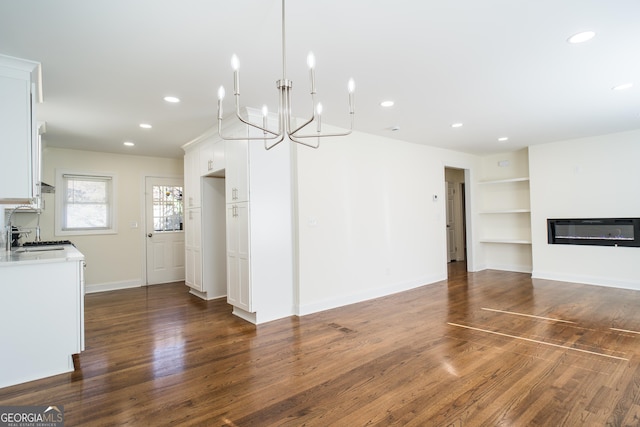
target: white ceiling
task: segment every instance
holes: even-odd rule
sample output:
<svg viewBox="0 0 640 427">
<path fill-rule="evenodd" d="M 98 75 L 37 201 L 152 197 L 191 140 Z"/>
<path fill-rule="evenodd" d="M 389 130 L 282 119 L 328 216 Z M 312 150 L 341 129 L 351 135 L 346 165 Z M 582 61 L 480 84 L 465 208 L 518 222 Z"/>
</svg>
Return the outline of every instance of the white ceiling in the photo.
<svg viewBox="0 0 640 427">
<path fill-rule="evenodd" d="M 324 105 L 323 122 L 341 126 L 348 125 L 346 84 L 349 77 L 356 79 L 356 130 L 401 140 L 478 154 L 510 151 L 529 145 L 640 128 L 640 0 L 294 0 L 287 3 L 287 77 L 294 82 L 293 114 L 303 117 L 311 110 L 306 55 L 310 49 L 316 54 L 318 96 Z M 181 157 L 180 146 L 216 124 L 216 89 L 223 83 L 231 94 L 234 81 L 228 59 L 236 52 L 241 62 L 242 105 L 260 108 L 265 102 L 273 112 L 277 106 L 275 82 L 282 76 L 280 0 L 0 0 L 0 53 L 42 62 L 44 103 L 39 106 L 38 119 L 47 123 L 46 143 L 50 146 L 167 157 Z M 589 29 L 598 33 L 591 41 L 576 46 L 565 42 L 570 35 Z M 635 81 L 633 89 L 613 92 L 612 86 Z M 165 95 L 176 95 L 183 101 L 175 106 L 163 101 Z M 386 110 L 378 104 L 385 99 L 395 100 L 395 106 Z M 233 111 L 232 97 L 226 97 L 225 112 Z M 142 121 L 154 125 L 149 131 L 137 127 Z M 135 148 L 123 147 L 124 140 L 135 141 Z M 510 138 L 505 144 L 496 140 L 504 135 Z M 463 122 L 462 128 L 451 128 L 453 122 Z"/>
</svg>

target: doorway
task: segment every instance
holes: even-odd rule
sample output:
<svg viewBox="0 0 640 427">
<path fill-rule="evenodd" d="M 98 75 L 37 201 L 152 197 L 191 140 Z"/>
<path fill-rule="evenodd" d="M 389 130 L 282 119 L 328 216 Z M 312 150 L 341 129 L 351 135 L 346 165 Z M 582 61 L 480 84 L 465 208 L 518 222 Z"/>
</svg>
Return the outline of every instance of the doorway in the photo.
<svg viewBox="0 0 640 427">
<path fill-rule="evenodd" d="M 449 167 L 445 167 L 446 201 L 446 222 L 447 262 L 459 262 L 467 260 L 466 229 L 466 203 L 465 170 Z"/>
<path fill-rule="evenodd" d="M 182 197 L 183 193 L 183 179 L 177 177 L 173 178 L 161 177 L 145 177 L 145 226 L 146 258 L 146 281 L 147 285 L 167 283 L 185 279 L 185 243 L 183 227 L 183 215 L 184 209 Z"/>
</svg>

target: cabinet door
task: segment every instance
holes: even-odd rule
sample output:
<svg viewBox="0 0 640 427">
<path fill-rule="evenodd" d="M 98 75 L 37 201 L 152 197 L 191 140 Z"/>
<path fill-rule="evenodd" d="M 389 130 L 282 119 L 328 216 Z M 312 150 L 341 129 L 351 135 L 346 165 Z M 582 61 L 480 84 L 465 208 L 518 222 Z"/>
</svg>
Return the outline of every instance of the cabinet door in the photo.
<svg viewBox="0 0 640 427">
<path fill-rule="evenodd" d="M 226 188 L 226 199 L 227 203 L 235 203 L 244 202 L 249 200 L 249 178 L 248 173 L 249 165 L 248 142 L 244 140 L 225 141 Z"/>
<path fill-rule="evenodd" d="M 250 270 L 250 250 L 249 227 L 249 203 L 227 204 L 227 297 L 229 303 L 233 305 L 249 312 L 253 312 L 252 305 Z"/>
<path fill-rule="evenodd" d="M 0 199 L 5 199 L 26 201 L 33 197 L 31 149 L 32 145 L 31 86 L 29 73 L 7 68 L 0 67 L 0 148 L 2 152 L 3 164 L 0 168 Z"/>
<path fill-rule="evenodd" d="M 202 291 L 202 278 L 201 235 L 201 210 L 197 209 L 188 209 L 185 220 L 185 283 L 192 288 Z"/>
<path fill-rule="evenodd" d="M 222 171 L 225 167 L 225 141 L 217 141 L 212 140 L 201 143 L 200 151 L 200 173 L 202 176 L 213 175 L 217 172 Z"/>
<path fill-rule="evenodd" d="M 214 170 L 214 141 L 207 141 L 200 144 L 199 163 L 199 171 L 200 175 L 206 175 Z"/>
<path fill-rule="evenodd" d="M 189 208 L 200 207 L 201 204 L 200 199 L 200 186 L 199 151 L 197 148 L 193 148 L 186 152 L 184 159 L 184 182 L 185 186 L 184 191 L 184 202 L 185 208 Z"/>
</svg>

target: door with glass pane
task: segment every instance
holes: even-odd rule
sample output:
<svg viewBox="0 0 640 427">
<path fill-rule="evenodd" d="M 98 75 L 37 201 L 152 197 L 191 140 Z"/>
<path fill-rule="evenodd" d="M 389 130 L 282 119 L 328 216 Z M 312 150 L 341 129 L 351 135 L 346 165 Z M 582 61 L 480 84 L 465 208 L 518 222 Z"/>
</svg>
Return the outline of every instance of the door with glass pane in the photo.
<svg viewBox="0 0 640 427">
<path fill-rule="evenodd" d="M 145 177 L 145 204 L 146 218 L 145 222 L 146 234 L 146 262 L 147 284 L 157 284 L 185 280 L 185 243 L 183 227 L 184 212 L 183 199 L 183 178 Z"/>
</svg>

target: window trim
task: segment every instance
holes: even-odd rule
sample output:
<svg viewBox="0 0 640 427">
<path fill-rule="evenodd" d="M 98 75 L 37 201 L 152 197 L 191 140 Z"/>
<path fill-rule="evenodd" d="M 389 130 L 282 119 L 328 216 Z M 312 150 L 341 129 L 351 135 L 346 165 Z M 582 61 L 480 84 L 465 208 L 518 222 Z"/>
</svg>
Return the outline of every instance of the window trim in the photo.
<svg viewBox="0 0 640 427">
<path fill-rule="evenodd" d="M 115 173 L 78 171 L 76 170 L 56 170 L 55 187 L 56 185 L 55 200 L 55 235 L 62 236 L 85 235 L 98 235 L 117 234 L 117 177 Z M 92 178 L 95 179 L 111 179 L 110 191 L 109 216 L 111 220 L 110 227 L 106 228 L 84 229 L 77 229 L 67 230 L 63 229 L 63 219 L 66 211 L 65 188 L 64 181 L 67 176 Z"/>
</svg>

